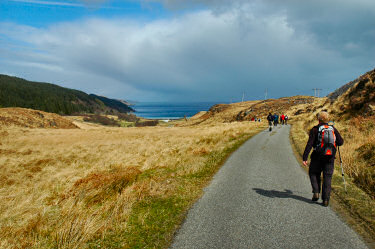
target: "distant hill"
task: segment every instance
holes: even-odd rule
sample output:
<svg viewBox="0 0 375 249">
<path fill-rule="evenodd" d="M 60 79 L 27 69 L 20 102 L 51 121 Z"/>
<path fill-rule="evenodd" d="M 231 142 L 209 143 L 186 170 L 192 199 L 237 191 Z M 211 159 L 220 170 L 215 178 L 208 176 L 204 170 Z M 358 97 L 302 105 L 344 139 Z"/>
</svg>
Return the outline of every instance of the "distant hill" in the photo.
<svg viewBox="0 0 375 249">
<path fill-rule="evenodd" d="M 332 100 L 334 100 L 346 92 L 352 87 L 356 84 L 360 82 L 366 82 L 369 80 L 373 80 L 374 78 L 375 73 L 375 69 L 372 70 L 362 75 L 356 79 L 352 81 L 351 81 L 337 89 L 333 92 L 328 95 L 327 97 Z"/>
<path fill-rule="evenodd" d="M 198 113 L 186 121 L 182 121 L 176 125 L 181 126 L 186 126 L 202 124 L 211 124 L 224 122 L 225 123 L 247 121 L 249 121 L 256 117 L 265 121 L 267 116 L 270 112 L 273 114 L 287 114 L 291 121 L 297 115 L 314 111 L 324 102 L 326 98 L 318 98 L 310 96 L 293 96 L 291 97 L 284 97 L 277 99 L 257 100 L 228 104 L 218 104 L 213 106 L 207 111 Z"/>
<path fill-rule="evenodd" d="M 99 96 L 94 94 L 91 94 L 89 95 L 101 101 L 107 106 L 120 112 L 125 113 L 132 111 L 133 112 L 134 110 L 127 105 L 125 101 L 121 100 L 111 99 L 103 96 Z"/>
<path fill-rule="evenodd" d="M 265 119 L 269 112 L 281 114 L 283 113 L 288 115 L 291 121 L 297 116 L 306 116 L 307 120 L 315 120 L 315 114 L 319 111 L 327 109 L 335 120 L 346 119 L 356 116 L 367 117 L 375 117 L 375 68 L 354 80 L 344 85 L 330 94 L 326 97 L 320 98 L 309 96 L 299 96 L 285 97 L 277 99 L 258 100 L 229 104 L 219 104 L 211 107 L 207 112 L 194 116 L 187 122 L 181 122 L 180 126 L 186 126 L 200 124 L 206 124 L 214 122 L 248 121 L 255 117 Z"/>
<path fill-rule="evenodd" d="M 89 95 L 81 91 L 70 89 L 47 83 L 34 82 L 19 78 L 0 74 L 0 107 L 20 107 L 27 108 L 66 115 L 89 113 L 97 113 L 108 114 L 134 112 L 134 110 L 127 105 L 123 101 L 111 99 L 95 95 Z"/>
<path fill-rule="evenodd" d="M 346 114 L 352 116 L 354 115 L 369 116 L 375 115 L 375 68 L 354 80 L 346 84 L 332 93 L 328 95 L 332 102 L 333 107 L 334 107 L 338 110 L 337 112 L 341 114 Z"/>
</svg>

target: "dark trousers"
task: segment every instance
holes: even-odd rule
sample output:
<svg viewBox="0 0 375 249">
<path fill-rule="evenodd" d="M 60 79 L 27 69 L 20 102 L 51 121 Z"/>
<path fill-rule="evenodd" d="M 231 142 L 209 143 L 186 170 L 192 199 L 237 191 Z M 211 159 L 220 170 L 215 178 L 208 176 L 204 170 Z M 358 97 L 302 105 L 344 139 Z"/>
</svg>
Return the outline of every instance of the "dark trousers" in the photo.
<svg viewBox="0 0 375 249">
<path fill-rule="evenodd" d="M 324 159 L 314 158 L 316 159 L 312 159 L 309 168 L 309 175 L 313 193 L 320 193 L 322 187 L 322 199 L 325 200 L 329 201 L 330 197 L 331 189 L 331 182 L 334 169 L 334 160 L 332 159 Z M 321 174 L 323 171 L 323 182 L 321 185 Z"/>
</svg>

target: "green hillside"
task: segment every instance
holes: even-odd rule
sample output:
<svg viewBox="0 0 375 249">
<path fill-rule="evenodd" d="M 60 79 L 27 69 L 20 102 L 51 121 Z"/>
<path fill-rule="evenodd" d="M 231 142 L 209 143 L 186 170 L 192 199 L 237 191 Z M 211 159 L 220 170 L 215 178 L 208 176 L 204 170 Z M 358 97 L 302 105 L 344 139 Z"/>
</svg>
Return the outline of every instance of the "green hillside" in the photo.
<svg viewBox="0 0 375 249">
<path fill-rule="evenodd" d="M 93 95 L 89 95 L 81 91 L 70 89 L 47 83 L 32 82 L 19 78 L 0 74 L 0 107 L 18 107 L 29 108 L 49 112 L 68 115 L 74 114 L 93 113 L 104 113 L 106 114 L 130 112 L 134 110 L 122 102 L 117 100 L 110 99 Z"/>
<path fill-rule="evenodd" d="M 103 96 L 99 96 L 94 94 L 90 94 L 90 96 L 95 98 L 99 100 L 109 107 L 119 111 L 120 112 L 125 113 L 131 111 L 135 111 L 132 109 L 122 101 L 121 100 L 111 99 Z"/>
</svg>

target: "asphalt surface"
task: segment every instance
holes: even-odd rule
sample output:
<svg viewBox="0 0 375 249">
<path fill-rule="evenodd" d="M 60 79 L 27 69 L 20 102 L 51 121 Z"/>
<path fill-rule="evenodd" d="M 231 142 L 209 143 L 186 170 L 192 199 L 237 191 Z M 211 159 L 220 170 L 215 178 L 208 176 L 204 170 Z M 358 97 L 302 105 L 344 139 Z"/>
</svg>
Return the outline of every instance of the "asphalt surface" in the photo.
<svg viewBox="0 0 375 249">
<path fill-rule="evenodd" d="M 367 247 L 357 234 L 343 222 L 331 208 L 320 206 L 321 200 L 317 204 L 311 201 L 312 194 L 308 176 L 298 163 L 293 153 L 289 140 L 290 126 L 278 126 L 272 132 L 264 131 L 249 140 L 235 152 L 231 156 L 215 176 L 202 197 L 190 210 L 184 223 L 176 236 L 171 248 L 181 249 L 208 248 L 318 248 L 359 249 Z"/>
</svg>

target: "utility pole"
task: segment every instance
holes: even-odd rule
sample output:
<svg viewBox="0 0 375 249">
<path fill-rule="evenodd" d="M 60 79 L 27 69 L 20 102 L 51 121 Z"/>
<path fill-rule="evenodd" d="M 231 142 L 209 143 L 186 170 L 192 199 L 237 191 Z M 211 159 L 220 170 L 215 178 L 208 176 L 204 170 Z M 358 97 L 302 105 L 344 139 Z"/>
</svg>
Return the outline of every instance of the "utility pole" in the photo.
<svg viewBox="0 0 375 249">
<path fill-rule="evenodd" d="M 319 97 L 320 95 L 320 91 L 323 89 L 316 88 L 311 89 L 314 90 L 314 97 Z"/>
</svg>

